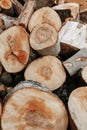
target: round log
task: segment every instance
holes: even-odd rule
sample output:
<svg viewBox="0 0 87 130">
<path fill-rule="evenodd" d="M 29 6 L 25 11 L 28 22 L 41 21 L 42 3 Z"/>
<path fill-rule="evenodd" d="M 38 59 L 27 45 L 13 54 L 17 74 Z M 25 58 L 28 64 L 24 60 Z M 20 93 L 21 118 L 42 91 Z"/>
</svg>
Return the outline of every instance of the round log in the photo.
<svg viewBox="0 0 87 130">
<path fill-rule="evenodd" d="M 47 23 L 55 27 L 57 31 L 59 31 L 61 27 L 61 20 L 59 16 L 56 12 L 56 10 L 55 12 L 52 8 L 48 7 L 43 7 L 35 11 L 33 15 L 32 14 L 30 21 L 29 19 L 28 28 L 30 32 L 31 32 L 34 27 L 39 24 L 43 23 Z"/>
<path fill-rule="evenodd" d="M 43 84 L 49 88 L 50 90 L 54 90 L 58 88 L 65 82 L 66 78 L 66 73 L 60 60 L 53 56 L 45 56 L 41 58 L 39 58 L 35 60 L 29 64 L 25 71 L 24 76 L 26 80 L 31 80 L 39 82 Z"/>
<path fill-rule="evenodd" d="M 51 55 L 58 56 L 58 55 L 60 51 L 60 46 L 58 40 L 58 34 L 56 30 L 53 26 L 50 25 L 45 23 L 46 24 L 42 24 L 35 26 L 31 33 L 30 38 L 30 43 L 31 47 L 39 53 L 39 54 L 44 55 Z"/>
<path fill-rule="evenodd" d="M 73 91 L 72 92 L 70 95 L 68 104 L 69 110 L 71 117 L 73 120 L 78 130 L 86 130 L 87 128 L 87 86 L 82 86 L 84 87 L 80 87 L 76 89 Z"/>
<path fill-rule="evenodd" d="M 54 130 L 67 130 L 68 120 L 67 112 L 64 105 L 60 99 L 55 95 L 49 92 L 41 90 L 35 87 L 35 82 L 32 86 L 31 82 L 27 84 L 29 85 L 28 86 L 24 85 L 22 81 L 23 88 L 17 88 L 15 92 L 11 93 L 11 94 L 6 103 L 4 106 L 1 121 L 1 126 L 3 130 L 16 130 L 20 129 L 36 130 L 49 130 L 47 129 Z"/>
<path fill-rule="evenodd" d="M 0 60 L 3 66 L 7 72 L 14 73 L 21 71 L 26 65 L 28 61 L 29 57 L 30 49 L 29 43 L 29 39 L 28 35 L 26 31 L 23 27 L 19 26 L 14 26 L 12 27 L 11 27 L 3 32 L 0 36 Z"/>
</svg>

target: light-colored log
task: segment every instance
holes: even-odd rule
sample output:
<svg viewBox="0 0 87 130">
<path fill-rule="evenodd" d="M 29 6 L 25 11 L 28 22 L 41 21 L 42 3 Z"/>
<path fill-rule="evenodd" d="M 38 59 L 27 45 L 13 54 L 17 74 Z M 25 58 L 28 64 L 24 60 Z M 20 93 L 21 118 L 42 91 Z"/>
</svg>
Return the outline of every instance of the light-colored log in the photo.
<svg viewBox="0 0 87 130">
<path fill-rule="evenodd" d="M 23 27 L 19 26 L 15 26 L 11 27 L 3 32 L 2 34 L 1 32 L 0 39 L 0 60 L 3 66 L 7 72 L 14 73 L 21 71 L 26 65 L 28 61 L 29 57 L 30 50 L 29 41 L 29 37 L 26 31 Z"/>
<path fill-rule="evenodd" d="M 45 56 L 41 58 L 39 58 L 30 63 L 27 67 L 25 71 L 24 76 L 26 80 L 31 80 L 39 82 L 43 84 L 49 88 L 50 90 L 54 90 L 62 86 L 66 79 L 66 73 L 62 64 L 60 60 L 57 58 L 53 56 Z"/>
<path fill-rule="evenodd" d="M 68 105 L 69 110 L 71 117 L 73 120 L 78 130 L 86 130 L 87 128 L 87 86 L 84 86 L 80 87 L 76 89 L 73 91 L 72 92 L 70 95 Z"/>
<path fill-rule="evenodd" d="M 42 24 L 35 26 L 31 33 L 30 38 L 30 43 L 31 47 L 39 53 L 39 54 L 44 55 L 49 55 L 58 56 L 58 55 L 60 51 L 60 45 L 58 41 L 58 33 L 54 27 L 46 23 L 45 23 L 43 24 Z"/>
<path fill-rule="evenodd" d="M 7 97 L 4 99 L 7 99 L 6 103 L 4 106 L 4 107 L 1 120 L 1 126 L 3 130 L 8 130 L 6 129 L 12 130 L 16 130 L 20 129 L 20 130 L 24 129 L 33 130 L 49 130 L 47 129 L 54 130 L 67 130 L 68 121 L 68 117 L 67 112 L 64 105 L 60 99 L 55 95 L 49 92 L 50 91 L 46 91 L 39 89 L 42 86 L 41 84 L 30 81 L 26 81 L 28 82 L 26 83 L 24 82 L 21 83 L 22 88 L 21 89 L 20 84 L 16 87 L 17 89 L 14 88 L 12 93 L 8 93 Z M 27 88 L 26 85 L 26 84 L 27 84 Z M 19 85 L 19 89 L 18 87 Z M 9 94 L 9 98 L 8 96 Z M 38 87 L 39 85 L 39 88 Z"/>
<path fill-rule="evenodd" d="M 55 12 L 52 8 L 48 7 L 43 7 L 43 8 L 36 10 L 32 16 L 28 24 L 28 28 L 30 32 L 31 32 L 36 25 L 44 23 L 47 23 L 55 27 L 56 30 L 59 31 L 62 25 L 61 24 L 61 20 L 59 16 L 56 12 L 56 10 Z"/>
</svg>

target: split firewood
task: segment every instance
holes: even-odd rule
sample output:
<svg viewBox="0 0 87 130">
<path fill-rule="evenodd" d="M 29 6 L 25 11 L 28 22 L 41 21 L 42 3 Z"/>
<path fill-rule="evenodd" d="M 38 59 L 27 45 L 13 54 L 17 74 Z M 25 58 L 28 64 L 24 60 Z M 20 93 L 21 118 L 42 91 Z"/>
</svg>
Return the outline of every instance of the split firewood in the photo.
<svg viewBox="0 0 87 130">
<path fill-rule="evenodd" d="M 76 50 L 80 49 L 85 48 L 87 47 L 87 43 L 86 40 L 87 36 L 86 32 L 87 30 L 86 29 L 86 25 L 82 24 L 78 22 L 70 21 L 66 22 L 66 23 L 59 32 L 59 39 L 60 45 L 65 46 L 66 45 L 65 49 L 67 49 L 68 44 L 70 48 L 70 46 L 75 50 L 76 48 Z M 65 51 L 67 52 L 66 53 L 70 50 L 69 49 Z"/>
<path fill-rule="evenodd" d="M 82 49 L 79 51 L 74 55 L 65 61 L 63 63 L 66 69 L 70 75 L 74 75 L 78 70 L 86 65 L 87 65 L 87 49 L 85 48 L 83 49 Z"/>
<path fill-rule="evenodd" d="M 87 86 L 82 86 L 84 87 L 80 87 L 74 90 L 70 95 L 68 105 L 69 110 L 71 117 L 73 120 L 78 130 L 86 130 L 87 128 Z"/>
<path fill-rule="evenodd" d="M 52 26 L 46 23 L 42 24 L 40 24 L 35 26 L 31 33 L 30 38 L 30 43 L 31 47 L 39 53 L 39 54 L 44 55 L 49 55 L 58 56 L 58 55 L 60 51 L 60 45 L 58 41 L 58 34 L 55 28 Z"/>
<path fill-rule="evenodd" d="M 61 20 L 59 16 L 56 12 L 56 10 L 55 12 L 52 8 L 48 7 L 44 7 L 42 8 L 41 8 L 35 11 L 33 15 L 32 15 L 30 20 L 28 24 L 28 28 L 30 31 L 31 32 L 36 25 L 44 23 L 47 23 L 55 27 L 56 30 L 59 31 L 62 25 L 61 24 Z"/>
<path fill-rule="evenodd" d="M 79 21 L 79 4 L 73 3 L 66 3 L 58 5 L 52 7 L 57 13 L 58 11 L 59 16 L 60 14 L 61 19 L 65 19 L 62 21 L 74 21 L 72 20 L 77 21 Z"/>
<path fill-rule="evenodd" d="M 20 129 L 42 130 L 42 129 L 45 130 L 67 130 L 68 121 L 68 117 L 67 112 L 64 105 L 60 99 L 55 95 L 48 91 L 46 91 L 46 88 L 39 83 L 38 83 L 31 81 L 25 81 L 20 83 L 11 91 L 13 92 L 8 93 L 8 94 L 5 99 L 4 112 L 3 110 L 1 121 L 1 126 L 3 130 L 16 130 Z"/>
<path fill-rule="evenodd" d="M 26 80 L 31 80 L 39 82 L 47 86 L 50 90 L 54 90 L 58 88 L 65 82 L 66 78 L 66 73 L 60 60 L 57 58 L 53 56 L 45 56 L 41 58 L 39 58 L 35 60 L 29 64 L 25 71 L 24 76 Z"/>
<path fill-rule="evenodd" d="M 23 27 L 19 26 L 15 26 L 11 27 L 3 32 L 0 36 L 0 60 L 3 66 L 7 72 L 14 73 L 21 71 L 26 65 L 28 61 L 29 57 L 30 50 L 29 43 L 29 37 L 26 31 Z"/>
<path fill-rule="evenodd" d="M 14 23 L 17 25 L 23 24 L 25 27 L 26 29 L 27 27 L 29 19 L 30 21 L 31 16 L 33 13 L 35 9 L 34 10 L 35 2 L 34 0 L 26 0 L 25 5 L 24 3 L 23 11 L 22 9 L 21 13 L 18 18 L 16 22 Z"/>
<path fill-rule="evenodd" d="M 20 14 L 19 17 L 16 18 L 5 15 L 1 13 L 0 15 L 0 19 L 3 20 L 4 24 L 4 27 L 5 29 L 14 25 L 17 25 L 22 24 L 26 27 L 27 27 L 28 21 L 32 14 L 34 10 L 34 1 L 29 0 L 29 1 L 26 2 L 23 9 Z"/>
</svg>

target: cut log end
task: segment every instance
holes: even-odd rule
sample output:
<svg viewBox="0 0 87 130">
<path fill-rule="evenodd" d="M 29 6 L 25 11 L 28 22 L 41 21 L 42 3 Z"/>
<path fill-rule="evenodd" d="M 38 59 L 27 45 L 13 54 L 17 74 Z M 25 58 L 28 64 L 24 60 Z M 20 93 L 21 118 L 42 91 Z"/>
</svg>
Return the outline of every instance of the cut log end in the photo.
<svg viewBox="0 0 87 130">
<path fill-rule="evenodd" d="M 60 61 L 60 60 L 53 56 L 45 56 L 43 57 L 38 59 L 34 61 L 26 68 L 25 73 L 24 75 L 26 80 L 31 80 L 39 82 L 43 84 L 49 88 L 50 90 L 54 90 L 58 88 L 64 83 L 66 78 L 66 74 L 64 69 Z"/>
<path fill-rule="evenodd" d="M 1 121 L 2 128 L 3 130 L 10 129 L 14 130 L 23 129 L 28 129 L 35 130 L 33 129 L 40 130 L 46 130 L 50 129 L 51 130 L 56 129 L 60 130 L 67 129 L 68 120 L 67 115 L 66 109 L 65 108 L 61 101 L 55 95 L 48 92 L 46 92 L 42 91 L 37 88 L 33 88 L 26 87 L 22 88 L 21 90 L 21 88 L 11 95 L 11 96 L 8 100 L 5 106 L 4 107 L 3 113 Z M 26 99 L 25 97 L 26 94 Z M 10 110 L 9 108 L 10 106 Z"/>
<path fill-rule="evenodd" d="M 11 0 L 0 0 L 0 6 L 4 9 L 10 9 L 12 7 L 12 3 Z"/>
<path fill-rule="evenodd" d="M 69 100 L 68 104 L 69 110 L 71 117 L 73 120 L 77 128 L 77 129 L 82 130 L 86 130 L 87 126 L 87 86 L 82 86 L 84 87 L 80 87 L 74 90 L 71 94 L 69 98 Z"/>
<path fill-rule="evenodd" d="M 61 27 L 61 20 L 59 16 L 52 8 L 48 7 L 45 7 L 41 8 L 35 11 L 30 20 L 28 24 L 28 28 L 30 32 L 31 32 L 34 27 L 39 24 L 46 23 L 47 23 L 55 27 L 56 30 L 59 31 Z"/>
<path fill-rule="evenodd" d="M 10 28 L 3 32 L 0 37 L 0 41 L 1 41 L 0 43 L 1 47 L 0 51 L 4 50 L 3 51 L 3 52 L 1 56 L 0 55 L 1 62 L 6 71 L 12 73 L 18 72 L 24 68 L 28 61 L 30 50 L 29 45 L 29 41 L 28 36 L 25 30 L 26 29 L 24 29 L 20 26 L 14 26 Z"/>
<path fill-rule="evenodd" d="M 40 50 L 51 46 L 55 44 L 58 38 L 56 29 L 52 26 L 48 24 L 44 23 L 46 24 L 37 25 L 33 30 L 30 36 L 30 41 L 31 47 L 35 50 Z"/>
</svg>

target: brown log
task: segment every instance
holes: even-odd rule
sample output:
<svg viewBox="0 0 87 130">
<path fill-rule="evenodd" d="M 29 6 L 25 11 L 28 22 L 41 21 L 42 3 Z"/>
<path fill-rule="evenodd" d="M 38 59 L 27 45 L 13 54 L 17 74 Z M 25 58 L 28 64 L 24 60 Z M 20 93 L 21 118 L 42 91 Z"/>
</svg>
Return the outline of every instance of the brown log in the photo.
<svg viewBox="0 0 87 130">
<path fill-rule="evenodd" d="M 6 129 L 13 130 L 23 129 L 40 130 L 49 130 L 47 129 L 54 130 L 67 130 L 68 120 L 67 112 L 64 105 L 59 98 L 55 95 L 48 91 L 44 91 L 45 87 L 42 88 L 42 85 L 39 83 L 34 82 L 30 81 L 26 81 L 28 82 L 22 82 L 15 87 L 12 92 L 8 93 L 7 97 L 6 98 L 7 100 L 3 110 L 1 121 L 1 126 L 3 130 L 8 130 Z M 38 89 L 41 88 L 43 89 Z"/>
<path fill-rule="evenodd" d="M 75 21 L 79 21 L 79 4 L 73 3 L 66 3 L 58 5 L 52 7 L 54 10 L 58 12 L 58 11 L 62 12 L 61 11 L 63 12 L 64 10 L 64 14 L 66 10 L 68 10 L 68 12 L 66 12 L 67 13 L 62 16 L 61 15 L 63 14 L 61 13 L 60 12 L 60 16 L 63 17 L 65 17 L 65 21 L 69 20 L 70 22 L 70 20 L 73 21 L 74 20 Z M 69 9 L 70 10 L 70 14 L 69 11 Z M 64 16 L 64 15 L 65 15 L 66 16 Z M 72 19 L 69 19 L 70 18 Z"/>
<path fill-rule="evenodd" d="M 31 32 L 34 27 L 39 24 L 46 23 L 47 23 L 55 27 L 57 31 L 59 31 L 61 27 L 61 21 L 59 16 L 52 8 L 48 7 L 44 7 L 40 9 L 39 9 L 36 11 L 35 11 L 30 20 L 28 24 L 28 28 L 30 32 Z"/>
<path fill-rule="evenodd" d="M 11 0 L 0 0 L 0 7 L 1 7 L 5 9 L 10 9 L 12 6 L 12 4 Z"/>
<path fill-rule="evenodd" d="M 73 120 L 78 130 L 86 130 L 87 128 L 87 86 L 84 86 L 80 87 L 74 90 L 70 95 L 68 105 L 69 110 L 71 117 Z"/>
<path fill-rule="evenodd" d="M 21 71 L 26 65 L 28 61 L 29 57 L 30 50 L 29 43 L 29 37 L 26 31 L 23 27 L 19 26 L 15 26 L 11 27 L 3 32 L 0 36 L 0 60 L 3 66 L 7 72 L 14 73 Z"/>
<path fill-rule="evenodd" d="M 10 16 L 14 16 L 14 12 L 13 5 L 11 1 L 12 0 L 0 0 L 1 13 L 3 13 Z"/>
<path fill-rule="evenodd" d="M 61 85 L 65 82 L 66 78 L 66 73 L 64 69 L 60 60 L 53 56 L 45 56 L 41 58 L 39 58 L 35 60 L 29 64 L 25 71 L 24 76 L 26 80 L 31 80 L 39 82 L 43 84 L 49 88 L 50 90 L 54 90 L 60 87 L 61 87 Z"/>
<path fill-rule="evenodd" d="M 80 50 L 77 52 L 77 53 L 65 61 L 63 63 L 66 69 L 70 75 L 74 75 L 78 70 L 86 65 L 87 65 L 87 49 L 85 48 Z"/>
<path fill-rule="evenodd" d="M 58 42 L 58 33 L 54 27 L 46 23 L 45 23 L 43 24 L 42 24 L 35 26 L 31 33 L 30 38 L 30 43 L 31 47 L 39 53 L 39 54 L 44 55 L 49 55 L 58 56 L 58 55 L 60 51 L 60 44 Z"/>
</svg>

